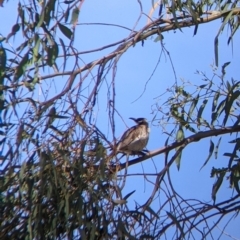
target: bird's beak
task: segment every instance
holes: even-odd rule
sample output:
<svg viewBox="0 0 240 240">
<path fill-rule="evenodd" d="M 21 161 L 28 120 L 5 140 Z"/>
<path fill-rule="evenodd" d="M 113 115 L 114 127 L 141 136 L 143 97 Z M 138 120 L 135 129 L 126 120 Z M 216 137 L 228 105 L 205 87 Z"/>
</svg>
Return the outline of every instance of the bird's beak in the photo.
<svg viewBox="0 0 240 240">
<path fill-rule="evenodd" d="M 128 119 L 130 119 L 136 122 L 136 119 L 131 117 Z"/>
</svg>

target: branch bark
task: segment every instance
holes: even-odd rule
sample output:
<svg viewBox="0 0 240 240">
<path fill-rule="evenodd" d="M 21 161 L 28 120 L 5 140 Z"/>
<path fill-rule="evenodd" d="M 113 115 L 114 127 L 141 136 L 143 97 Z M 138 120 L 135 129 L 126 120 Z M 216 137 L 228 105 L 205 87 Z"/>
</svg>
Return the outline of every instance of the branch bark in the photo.
<svg viewBox="0 0 240 240">
<path fill-rule="evenodd" d="M 207 131 L 201 131 L 186 138 L 179 142 L 175 142 L 170 145 L 161 148 L 150 152 L 146 155 L 129 161 L 128 163 L 124 163 L 120 164 L 121 165 L 114 168 L 119 171 L 123 169 L 127 166 L 129 167 L 143 161 L 153 157 L 157 155 L 159 155 L 163 153 L 167 153 L 174 149 L 178 147 L 180 147 L 183 149 L 190 143 L 199 141 L 205 138 L 212 137 L 220 135 L 228 134 L 229 133 L 240 132 L 240 127 L 239 125 L 237 126 L 232 126 L 226 127 L 219 129 L 215 129 Z"/>
</svg>

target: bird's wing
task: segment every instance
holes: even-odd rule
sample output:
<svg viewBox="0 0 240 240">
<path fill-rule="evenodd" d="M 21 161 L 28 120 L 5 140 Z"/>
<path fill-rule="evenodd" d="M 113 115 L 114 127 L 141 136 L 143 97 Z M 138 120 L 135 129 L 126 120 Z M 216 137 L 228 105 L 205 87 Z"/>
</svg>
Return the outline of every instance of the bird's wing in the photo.
<svg viewBox="0 0 240 240">
<path fill-rule="evenodd" d="M 118 149 L 123 149 L 133 142 L 138 140 L 138 131 L 136 131 L 137 126 L 132 126 L 134 127 L 129 128 L 123 135 L 120 140 L 118 145 Z"/>
</svg>

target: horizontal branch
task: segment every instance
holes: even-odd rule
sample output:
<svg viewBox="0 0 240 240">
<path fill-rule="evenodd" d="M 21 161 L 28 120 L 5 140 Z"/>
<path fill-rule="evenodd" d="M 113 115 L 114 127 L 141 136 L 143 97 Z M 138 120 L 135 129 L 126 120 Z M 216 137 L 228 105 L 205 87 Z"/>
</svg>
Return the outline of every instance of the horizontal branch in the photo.
<svg viewBox="0 0 240 240">
<path fill-rule="evenodd" d="M 172 143 L 172 144 L 156 150 L 150 152 L 146 155 L 132 160 L 127 163 L 123 163 L 118 166 L 117 169 L 119 170 L 123 169 L 127 166 L 131 166 L 148 159 L 160 154 L 165 153 L 167 153 L 174 149 L 179 147 L 184 148 L 189 144 L 193 142 L 196 142 L 205 138 L 213 137 L 215 136 L 227 134 L 229 133 L 240 132 L 240 126 L 238 125 L 239 126 L 235 126 L 225 127 L 220 129 L 216 129 L 205 131 L 201 131 L 186 138 L 185 138 L 181 141 Z"/>
<path fill-rule="evenodd" d="M 227 14 L 232 11 L 232 15 L 236 15 L 240 14 L 240 8 L 236 8 L 231 10 L 221 12 L 217 11 L 207 12 L 207 16 L 198 18 L 197 22 L 193 20 L 191 16 L 178 17 L 182 20 L 175 23 L 174 19 L 167 19 L 167 20 L 160 18 L 148 24 L 138 31 L 134 31 L 128 38 L 123 39 L 119 41 L 120 45 L 112 52 L 106 56 L 102 57 L 99 59 L 90 62 L 85 65 L 84 66 L 73 71 L 58 72 L 47 75 L 40 78 L 40 81 L 60 76 L 69 76 L 69 82 L 73 83 L 71 75 L 75 76 L 98 65 L 105 64 L 109 61 L 118 56 L 124 53 L 129 48 L 133 46 L 137 43 L 147 39 L 149 37 L 154 35 L 158 35 L 164 32 L 182 28 L 194 26 L 199 24 L 203 24 L 223 17 Z M 10 88 L 15 88 L 25 84 L 24 82 L 20 82 L 20 83 L 2 87 L 1 90 L 6 90 Z M 106 46 L 107 47 L 111 47 L 117 43 Z M 69 87 L 64 90 L 68 91 L 70 89 Z M 105 50 L 105 47 L 101 48 Z M 77 55 L 81 53 L 76 53 Z"/>
</svg>

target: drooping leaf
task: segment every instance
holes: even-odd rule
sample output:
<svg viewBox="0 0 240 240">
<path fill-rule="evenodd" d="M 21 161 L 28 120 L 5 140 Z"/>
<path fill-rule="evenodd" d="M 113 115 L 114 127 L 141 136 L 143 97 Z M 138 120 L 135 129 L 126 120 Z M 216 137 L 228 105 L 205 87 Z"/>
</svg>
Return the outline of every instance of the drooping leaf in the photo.
<svg viewBox="0 0 240 240">
<path fill-rule="evenodd" d="M 70 23 L 73 25 L 75 25 L 78 21 L 79 14 L 80 12 L 78 8 L 77 7 L 73 9 Z"/>
<path fill-rule="evenodd" d="M 69 22 L 68 21 L 69 16 L 70 12 L 70 8 L 68 7 L 65 13 L 65 23 Z"/>
<path fill-rule="evenodd" d="M 238 159 L 238 163 L 232 166 L 231 170 L 230 181 L 230 185 L 232 188 L 233 186 L 239 195 L 240 193 L 239 185 L 240 181 L 240 162 Z"/>
<path fill-rule="evenodd" d="M 199 126 L 201 122 L 201 117 L 204 110 L 208 101 L 208 99 L 204 99 L 202 104 L 199 109 L 197 116 L 197 119 Z"/>
<path fill-rule="evenodd" d="M 59 23 L 58 25 L 60 30 L 61 30 L 61 31 L 67 38 L 71 40 L 72 35 L 72 31 L 70 29 L 63 25 Z"/>
<path fill-rule="evenodd" d="M 126 195 L 123 199 L 127 200 L 136 190 L 135 190 L 131 192 Z"/>
<path fill-rule="evenodd" d="M 233 160 L 235 159 L 233 158 L 238 158 L 238 156 L 237 152 L 239 151 L 240 147 L 240 139 L 238 138 L 237 137 L 234 148 L 232 152 L 233 153 L 229 153 L 230 154 L 229 156 L 230 158 L 228 164 L 229 169 L 231 168 Z M 228 153 L 224 153 L 224 155 L 228 154 Z"/>
<path fill-rule="evenodd" d="M 213 184 L 212 191 L 212 198 L 214 202 L 214 205 L 216 200 L 216 195 L 223 181 L 223 179 L 226 173 L 227 172 L 223 171 L 219 173 L 217 179 L 217 181 Z"/>
<path fill-rule="evenodd" d="M 52 46 L 48 47 L 47 48 L 47 63 L 49 66 L 53 66 L 55 63 L 56 58 L 57 60 L 58 54 L 59 52 L 57 43 L 53 42 L 55 43 Z"/>
<path fill-rule="evenodd" d="M 28 46 L 29 42 L 29 40 L 28 40 L 24 42 L 20 45 L 20 46 L 16 48 L 16 51 L 21 51 L 26 47 Z"/>
<path fill-rule="evenodd" d="M 161 34 L 157 34 L 159 35 L 154 39 L 154 42 L 158 42 L 163 40 L 164 38 L 165 37 Z"/>
<path fill-rule="evenodd" d="M 214 151 L 215 157 L 215 159 L 217 159 L 219 146 L 222 138 L 220 137 L 215 148 L 215 153 Z"/>
<path fill-rule="evenodd" d="M 225 17 L 223 22 L 219 29 L 214 41 L 214 45 L 215 59 L 215 63 L 218 68 L 218 38 L 223 29 L 232 16 L 233 12 L 233 11 L 234 10 L 230 11 L 229 12 L 226 17 Z"/>
<path fill-rule="evenodd" d="M 199 98 L 199 93 L 196 98 L 193 99 L 188 112 L 187 120 L 186 120 L 188 123 L 189 119 L 191 119 L 192 114 L 197 105 Z"/>
<path fill-rule="evenodd" d="M 54 121 L 56 117 L 56 108 L 53 106 L 50 110 L 48 114 L 48 120 L 46 125 L 45 128 L 42 133 L 44 134 L 50 126 Z"/>
<path fill-rule="evenodd" d="M 231 62 L 227 62 L 223 64 L 222 69 L 222 75 L 225 75 L 226 72 L 225 69 Z"/>
<path fill-rule="evenodd" d="M 65 0 L 64 3 L 66 4 L 70 4 L 75 1 L 73 0 L 68 0 L 70 1 Z"/>
<path fill-rule="evenodd" d="M 35 45 L 33 49 L 33 61 L 34 63 L 38 61 L 39 53 L 40 42 L 40 38 L 39 38 L 38 34 L 35 34 Z"/>
<path fill-rule="evenodd" d="M 29 50 L 24 56 L 19 64 L 16 69 L 14 76 L 14 81 L 16 81 L 22 76 L 26 69 L 28 64 L 29 56 Z"/>
<path fill-rule="evenodd" d="M 182 126 L 180 126 L 176 136 L 176 141 L 179 142 L 183 140 L 184 138 L 184 132 Z M 177 166 L 178 171 L 180 169 L 180 165 L 182 153 L 182 151 L 180 151 L 180 152 L 177 157 L 176 156 L 175 162 Z M 176 147 L 176 151 L 177 151 L 182 147 L 178 147 L 177 149 Z"/>
<path fill-rule="evenodd" d="M 217 91 L 216 92 L 213 99 L 212 108 L 212 112 L 214 112 L 216 108 L 219 96 L 220 96 L 220 94 L 219 90 Z"/>
<path fill-rule="evenodd" d="M 214 149 L 214 144 L 211 139 L 210 141 L 209 154 L 203 165 L 200 170 L 207 164 L 213 153 Z"/>
<path fill-rule="evenodd" d="M 224 110 L 225 104 L 226 104 L 226 100 L 224 100 L 226 99 L 222 100 L 220 104 L 218 106 L 216 111 L 212 113 L 211 120 L 211 125 L 215 124 L 214 123 Z"/>
<path fill-rule="evenodd" d="M 181 227 L 179 222 L 175 216 L 171 213 L 167 211 L 168 212 L 166 212 L 168 216 L 173 222 L 177 227 L 181 233 L 181 235 L 180 239 L 184 239 L 184 232 L 182 227 Z"/>
<path fill-rule="evenodd" d="M 64 57 L 63 68 L 63 73 L 65 70 L 67 58 L 66 54 L 68 54 L 66 52 L 65 45 L 62 39 L 60 38 L 59 38 L 61 46 L 62 46 L 63 53 Z"/>
<path fill-rule="evenodd" d="M 159 217 L 159 215 L 148 205 L 147 204 L 146 209 L 147 211 L 158 219 Z"/>
<path fill-rule="evenodd" d="M 24 31 L 25 27 L 25 13 L 23 8 L 22 7 L 21 3 L 19 1 L 18 6 L 18 14 L 21 19 L 21 23 L 22 31 Z"/>
<path fill-rule="evenodd" d="M 36 28 L 38 29 L 38 28 L 42 27 L 42 26 L 44 22 L 44 16 L 45 12 L 43 8 L 42 11 L 40 15 L 37 13 L 35 13 Z"/>
<path fill-rule="evenodd" d="M 225 126 L 227 122 L 229 115 L 233 105 L 234 101 L 239 98 L 240 95 L 240 91 L 238 90 L 233 93 L 231 91 L 228 95 L 225 107 L 225 114 L 223 122 L 223 126 Z"/>
<path fill-rule="evenodd" d="M 214 42 L 214 46 L 215 60 L 215 64 L 218 68 L 218 36 L 216 36 Z"/>
<path fill-rule="evenodd" d="M 44 12 L 44 20 L 47 26 L 49 26 L 49 25 L 51 18 L 55 17 L 54 16 L 55 6 L 56 0 L 48 0 L 48 1 L 44 9 L 43 8 Z"/>
</svg>

